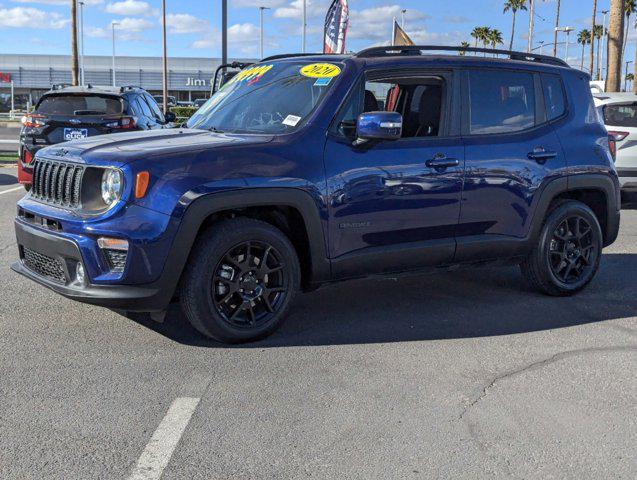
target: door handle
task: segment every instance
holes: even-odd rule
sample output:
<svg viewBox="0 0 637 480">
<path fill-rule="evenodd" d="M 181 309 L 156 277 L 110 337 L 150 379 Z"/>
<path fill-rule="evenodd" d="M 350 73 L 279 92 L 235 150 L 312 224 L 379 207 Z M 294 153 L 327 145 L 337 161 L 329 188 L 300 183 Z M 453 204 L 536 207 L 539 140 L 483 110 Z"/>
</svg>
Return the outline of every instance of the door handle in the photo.
<svg viewBox="0 0 637 480">
<path fill-rule="evenodd" d="M 542 147 L 537 147 L 527 155 L 528 159 L 537 161 L 539 163 L 545 163 L 547 160 L 552 159 L 557 157 L 557 152 L 548 151 Z"/>
<path fill-rule="evenodd" d="M 439 154 L 428 160 L 425 163 L 428 168 L 432 168 L 438 170 L 459 166 L 459 160 L 454 158 L 450 158 L 443 154 Z"/>
</svg>

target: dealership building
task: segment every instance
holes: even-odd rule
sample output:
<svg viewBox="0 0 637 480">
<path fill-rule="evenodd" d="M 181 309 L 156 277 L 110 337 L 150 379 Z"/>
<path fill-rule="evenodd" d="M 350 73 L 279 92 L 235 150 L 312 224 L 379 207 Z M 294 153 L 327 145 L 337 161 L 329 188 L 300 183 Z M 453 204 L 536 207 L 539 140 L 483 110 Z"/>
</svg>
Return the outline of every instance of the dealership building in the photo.
<svg viewBox="0 0 637 480">
<path fill-rule="evenodd" d="M 55 85 L 71 83 L 71 56 L 55 55 L 28 55 L 0 54 L 0 111 L 9 111 L 11 104 L 11 86 L 13 85 L 15 109 L 22 109 L 38 100 L 41 95 Z M 130 85 L 140 86 L 153 94 L 162 94 L 162 57 L 130 57 L 116 56 L 115 61 L 115 72 L 113 72 L 113 61 L 111 56 L 85 56 L 83 64 L 85 83 L 93 85 L 113 85 L 113 74 L 116 84 L 121 86 Z M 175 96 L 178 101 L 190 101 L 200 98 L 206 98 L 210 95 L 211 83 L 215 70 L 222 63 L 220 58 L 168 58 L 168 85 L 169 95 Z M 252 61 L 245 59 L 230 59 L 229 61 Z"/>
</svg>

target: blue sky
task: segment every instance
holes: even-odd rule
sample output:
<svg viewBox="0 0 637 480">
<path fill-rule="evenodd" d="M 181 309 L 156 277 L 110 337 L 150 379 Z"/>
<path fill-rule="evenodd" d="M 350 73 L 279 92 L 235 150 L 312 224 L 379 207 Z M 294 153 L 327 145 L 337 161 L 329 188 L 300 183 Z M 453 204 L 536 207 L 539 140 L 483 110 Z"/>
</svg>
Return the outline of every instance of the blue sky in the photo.
<svg viewBox="0 0 637 480">
<path fill-rule="evenodd" d="M 351 16 L 347 48 L 353 50 L 388 42 L 390 35 L 392 18 L 400 15 L 400 9 L 407 9 L 406 30 L 418 43 L 455 44 L 469 39 L 469 33 L 474 26 L 484 25 L 500 29 L 507 45 L 511 30 L 511 15 L 502 13 L 504 0 L 388 0 L 349 0 Z M 110 40 L 110 23 L 118 21 L 118 51 L 130 55 L 156 56 L 161 54 L 160 0 L 85 0 L 85 54 L 109 55 L 111 51 Z M 1 53 L 37 53 L 68 54 L 70 50 L 68 19 L 69 15 L 69 0 L 0 0 L 0 30 L 3 40 L 0 49 Z M 230 56 L 253 57 L 258 53 L 259 24 L 258 5 L 272 7 L 265 15 L 266 55 L 285 52 L 300 51 L 300 0 L 229 0 Z M 169 35 L 169 56 L 220 57 L 220 0 L 167 0 Z M 570 25 L 578 30 L 589 27 L 593 0 L 562 0 L 562 25 Z M 330 0 L 309 0 L 308 51 L 320 51 L 323 19 Z M 536 41 L 552 42 L 555 0 L 536 0 Z M 527 11 L 518 14 L 517 32 L 513 48 L 525 50 L 528 21 Z M 569 53 L 572 62 L 577 65 L 581 50 L 573 44 Z M 607 10 L 610 0 L 599 0 L 599 10 Z M 635 36 L 631 37 L 629 58 L 633 57 Z"/>
</svg>

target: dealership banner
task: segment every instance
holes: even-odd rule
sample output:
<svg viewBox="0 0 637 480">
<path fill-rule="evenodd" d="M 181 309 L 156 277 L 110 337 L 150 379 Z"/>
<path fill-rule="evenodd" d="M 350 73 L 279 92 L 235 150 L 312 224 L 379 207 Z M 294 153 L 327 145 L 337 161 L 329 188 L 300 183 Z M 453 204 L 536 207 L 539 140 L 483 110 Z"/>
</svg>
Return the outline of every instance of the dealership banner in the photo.
<svg viewBox="0 0 637 480">
<path fill-rule="evenodd" d="M 334 0 L 331 5 L 326 16 L 324 34 L 324 53 L 329 54 L 341 54 L 345 53 L 345 45 L 347 32 L 349 25 L 349 12 L 347 0 Z"/>
</svg>

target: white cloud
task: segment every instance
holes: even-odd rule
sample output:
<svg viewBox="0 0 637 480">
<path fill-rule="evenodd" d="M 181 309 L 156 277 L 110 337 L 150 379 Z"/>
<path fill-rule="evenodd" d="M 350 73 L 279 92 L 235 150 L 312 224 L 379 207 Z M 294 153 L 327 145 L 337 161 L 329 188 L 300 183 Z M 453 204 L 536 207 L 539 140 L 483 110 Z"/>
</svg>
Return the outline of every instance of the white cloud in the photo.
<svg viewBox="0 0 637 480">
<path fill-rule="evenodd" d="M 131 16 L 150 14 L 152 10 L 150 6 L 147 2 L 135 0 L 125 0 L 118 2 L 110 3 L 106 5 L 105 11 L 112 14 L 125 16 L 128 15 L 133 15 Z"/>
<path fill-rule="evenodd" d="M 54 5 L 69 6 L 69 0 L 12 0 L 14 3 L 31 4 Z M 99 4 L 103 3 L 103 0 L 82 0 L 85 4 L 90 6 Z"/>
<path fill-rule="evenodd" d="M 259 27 L 251 23 L 245 23 L 231 25 L 228 29 L 228 42 L 230 46 L 239 50 L 243 56 L 252 57 L 257 56 L 259 47 L 260 31 Z M 219 30 L 214 27 L 210 33 L 195 41 L 190 46 L 192 49 L 199 49 L 212 50 L 221 46 L 221 38 Z M 264 39 L 264 47 L 268 49 L 277 49 L 279 46 L 275 37 L 266 35 Z"/>
<path fill-rule="evenodd" d="M 284 6 L 287 0 L 232 0 L 231 5 L 234 8 L 257 8 L 262 6 L 269 8 L 274 8 Z"/>
<path fill-rule="evenodd" d="M 391 5 L 351 11 L 350 16 L 350 29 L 347 37 L 353 39 L 366 40 L 372 42 L 382 42 L 389 41 L 391 35 L 393 18 L 400 19 L 402 8 L 398 5 Z M 433 39 L 419 23 L 428 17 L 421 12 L 408 10 L 406 18 L 407 22 L 406 29 L 411 38 L 418 43 L 427 39 Z"/>
<path fill-rule="evenodd" d="M 146 19 L 136 18 L 127 18 L 116 20 L 117 25 L 115 27 L 117 39 L 129 41 L 139 41 L 143 39 L 139 33 L 152 28 L 156 25 Z M 89 26 L 85 27 L 85 33 L 88 37 L 95 38 L 110 38 L 112 34 L 112 26 L 108 25 L 107 27 L 97 27 Z"/>
<path fill-rule="evenodd" d="M 302 12 L 303 0 L 293 0 L 286 6 L 275 9 L 274 14 L 276 18 L 302 19 Z M 306 14 L 308 18 L 325 16 L 330 3 L 330 0 L 307 0 L 306 7 Z"/>
<path fill-rule="evenodd" d="M 187 34 L 203 32 L 207 31 L 211 28 L 210 23 L 206 20 L 201 19 L 189 14 L 167 14 L 166 19 L 166 24 L 170 33 L 177 34 Z"/>
<path fill-rule="evenodd" d="M 0 8 L 0 28 L 4 27 L 15 28 L 33 28 L 36 24 L 38 28 L 57 29 L 64 28 L 70 20 L 55 12 L 46 12 L 42 10 L 30 7 L 15 7 L 13 8 Z"/>
</svg>

